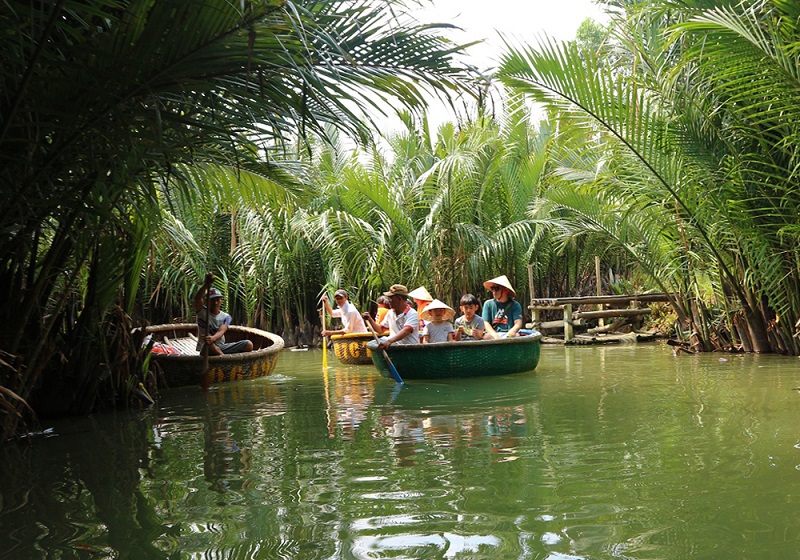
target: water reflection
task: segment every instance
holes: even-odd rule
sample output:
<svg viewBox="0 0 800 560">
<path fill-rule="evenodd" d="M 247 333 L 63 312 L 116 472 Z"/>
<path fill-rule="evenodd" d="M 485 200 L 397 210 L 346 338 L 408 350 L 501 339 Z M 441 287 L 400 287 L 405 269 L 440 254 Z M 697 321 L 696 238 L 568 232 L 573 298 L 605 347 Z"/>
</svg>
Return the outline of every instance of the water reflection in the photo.
<svg viewBox="0 0 800 560">
<path fill-rule="evenodd" d="M 798 401 L 796 363 L 775 357 L 733 357 L 723 364 L 714 357 L 674 356 L 655 348 L 546 349 L 536 373 L 494 378 L 410 384 L 401 388 L 379 376 L 372 368 L 334 364 L 323 373 L 318 355 L 282 356 L 274 377 L 215 387 L 207 395 L 192 389 L 165 392 L 155 409 L 145 414 L 113 414 L 56 424 L 58 437 L 33 441 L 31 447 L 12 445 L 0 449 L 0 558 L 33 558 L 592 558 L 793 557 L 800 534 L 795 496 L 800 494 L 800 437 L 795 420 Z"/>
<path fill-rule="evenodd" d="M 411 466 L 415 464 L 423 446 L 433 449 L 469 446 L 488 439 L 491 453 L 498 456 L 492 460 L 506 461 L 516 459 L 515 451 L 518 441 L 527 434 L 527 417 L 523 405 L 534 400 L 538 391 L 534 375 L 500 377 L 488 389 L 485 380 L 454 380 L 450 382 L 418 382 L 403 386 L 390 383 L 373 373 L 356 366 L 339 366 L 324 374 L 326 396 L 329 436 L 348 440 L 353 438 L 359 425 L 367 418 L 369 410 L 376 405 L 380 405 L 379 431 L 373 437 L 389 437 L 396 464 L 400 466 Z"/>
</svg>

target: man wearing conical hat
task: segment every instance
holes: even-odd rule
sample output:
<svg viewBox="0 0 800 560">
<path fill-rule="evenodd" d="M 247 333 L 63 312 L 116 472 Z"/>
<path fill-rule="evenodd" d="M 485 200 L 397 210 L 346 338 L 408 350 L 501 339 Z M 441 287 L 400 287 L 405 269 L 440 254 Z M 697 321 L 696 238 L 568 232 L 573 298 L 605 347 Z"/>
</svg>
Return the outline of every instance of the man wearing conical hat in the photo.
<svg viewBox="0 0 800 560">
<path fill-rule="evenodd" d="M 516 294 L 505 274 L 484 282 L 484 285 L 493 297 L 485 302 L 482 311 L 482 316 L 485 322 L 487 334 L 494 338 L 502 338 L 516 336 L 523 323 L 523 314 L 521 305 L 514 298 Z"/>
</svg>

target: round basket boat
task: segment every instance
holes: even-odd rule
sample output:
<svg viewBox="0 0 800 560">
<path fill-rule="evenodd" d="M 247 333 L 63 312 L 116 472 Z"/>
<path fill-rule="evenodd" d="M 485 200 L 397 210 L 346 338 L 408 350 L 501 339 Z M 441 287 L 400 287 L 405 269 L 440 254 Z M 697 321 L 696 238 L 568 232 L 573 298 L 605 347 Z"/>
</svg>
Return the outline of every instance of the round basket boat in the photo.
<svg viewBox="0 0 800 560">
<path fill-rule="evenodd" d="M 373 340 L 373 336 L 369 333 L 351 333 L 340 335 L 333 335 L 330 337 L 332 342 L 334 352 L 339 361 L 346 364 L 355 364 L 359 365 L 372 364 L 371 352 L 367 347 L 367 343 Z"/>
<path fill-rule="evenodd" d="M 532 371 L 536 368 L 540 355 L 540 344 L 541 334 L 535 331 L 533 335 L 491 340 L 449 342 L 426 344 L 391 345 L 387 352 L 402 379 L 442 379 L 502 375 Z M 372 360 L 377 369 L 385 376 L 392 379 L 390 371 L 382 352 L 377 351 L 377 343 L 373 341 L 367 345 L 372 352 Z"/>
<path fill-rule="evenodd" d="M 253 342 L 253 352 L 208 357 L 209 371 L 208 376 L 211 383 L 216 383 L 257 378 L 269 375 L 274 371 L 279 354 L 284 346 L 284 341 L 280 336 L 258 329 L 240 326 L 230 326 L 225 334 L 226 343 L 247 339 Z M 201 380 L 204 357 L 196 350 L 198 326 L 192 323 L 154 325 L 146 328 L 144 333 L 152 335 L 159 345 L 158 349 L 177 353 L 159 353 L 154 350 L 151 354 L 151 364 L 155 364 L 160 371 L 167 386 L 172 387 L 198 385 Z"/>
</svg>

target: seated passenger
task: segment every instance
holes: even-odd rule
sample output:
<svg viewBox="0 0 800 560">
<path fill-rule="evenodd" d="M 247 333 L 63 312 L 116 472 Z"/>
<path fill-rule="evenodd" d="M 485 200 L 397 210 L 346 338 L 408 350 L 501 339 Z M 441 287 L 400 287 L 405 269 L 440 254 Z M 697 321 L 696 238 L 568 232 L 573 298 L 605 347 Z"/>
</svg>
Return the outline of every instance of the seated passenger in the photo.
<svg viewBox="0 0 800 560">
<path fill-rule="evenodd" d="M 503 275 L 484 282 L 484 286 L 490 291 L 494 298 L 485 301 L 482 312 L 482 317 L 485 321 L 487 334 L 492 338 L 502 338 L 516 336 L 523 323 L 523 314 L 521 306 L 514 298 L 516 294 L 506 276 Z"/>
<path fill-rule="evenodd" d="M 420 322 L 419 326 L 420 330 L 420 342 L 422 342 L 422 332 L 424 328 L 425 322 L 422 318 L 422 314 L 430 303 L 434 299 L 424 286 L 420 286 L 419 288 L 412 290 L 409 294 L 409 298 L 413 299 L 416 306 L 417 313 L 420 318 Z"/>
<path fill-rule="evenodd" d="M 253 342 L 248 340 L 226 343 L 224 335 L 231 323 L 231 316 L 221 311 L 222 293 L 217 289 L 211 287 L 214 279 L 213 273 L 208 272 L 203 284 L 196 294 L 194 300 L 194 309 L 197 314 L 198 334 L 197 350 L 202 354 L 205 345 L 208 345 L 208 356 L 249 352 L 253 350 Z M 208 309 L 205 305 L 206 294 L 208 294 Z"/>
<path fill-rule="evenodd" d="M 455 311 L 444 303 L 437 299 L 430 302 L 422 313 L 422 317 L 425 321 L 425 325 L 423 329 L 423 343 L 451 342 L 455 339 L 455 330 L 450 322 L 455 315 Z"/>
<path fill-rule="evenodd" d="M 388 297 L 381 295 L 376 300 L 378 305 L 377 314 L 375 320 L 379 325 L 383 320 L 383 319 L 390 308 L 390 301 Z"/>
<path fill-rule="evenodd" d="M 474 295 L 469 293 L 463 295 L 460 300 L 460 309 L 463 315 L 455 320 L 455 326 L 456 330 L 455 337 L 455 341 L 470 340 L 483 340 L 485 331 L 485 324 L 484 320 L 481 316 L 476 314 L 480 306 L 478 298 Z"/>
</svg>

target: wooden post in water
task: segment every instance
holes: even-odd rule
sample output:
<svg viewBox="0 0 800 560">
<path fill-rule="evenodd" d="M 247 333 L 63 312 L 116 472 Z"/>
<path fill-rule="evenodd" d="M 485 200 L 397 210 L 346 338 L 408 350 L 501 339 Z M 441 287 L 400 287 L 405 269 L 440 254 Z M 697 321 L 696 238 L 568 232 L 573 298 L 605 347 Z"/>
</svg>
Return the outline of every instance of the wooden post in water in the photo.
<svg viewBox="0 0 800 560">
<path fill-rule="evenodd" d="M 596 284 L 596 295 L 601 297 L 602 293 L 602 284 L 601 275 L 600 260 L 599 256 L 595 256 L 595 262 Z M 605 326 L 604 319 L 600 318 L 598 322 L 598 326 L 601 327 Z M 597 310 L 603 310 L 604 306 L 600 303 Z"/>
<path fill-rule="evenodd" d="M 565 304 L 563 307 L 564 333 L 564 341 L 567 342 L 571 341 L 573 338 L 572 309 L 572 304 Z"/>
<path fill-rule="evenodd" d="M 535 299 L 535 294 L 533 276 L 533 265 L 528 263 L 527 267 L 530 298 L 530 300 Z M 531 320 L 533 329 L 537 329 L 540 322 L 540 309 L 535 309 L 529 305 L 529 308 L 531 308 L 532 316 Z"/>
</svg>

